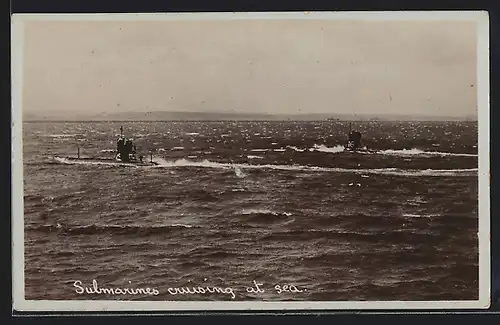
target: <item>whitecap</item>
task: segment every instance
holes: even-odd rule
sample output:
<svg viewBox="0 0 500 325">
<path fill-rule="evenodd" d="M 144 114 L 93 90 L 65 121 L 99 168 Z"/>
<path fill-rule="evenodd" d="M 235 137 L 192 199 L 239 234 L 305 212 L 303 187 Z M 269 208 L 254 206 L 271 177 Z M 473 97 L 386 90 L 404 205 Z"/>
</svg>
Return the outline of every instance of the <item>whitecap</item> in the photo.
<svg viewBox="0 0 500 325">
<path fill-rule="evenodd" d="M 334 147 L 328 147 L 324 145 L 319 145 L 315 144 L 314 147 L 309 149 L 311 151 L 318 151 L 323 152 L 334 153 L 343 152 L 344 150 L 344 146 L 338 145 Z"/>
<path fill-rule="evenodd" d="M 281 215 L 290 216 L 293 214 L 289 212 L 276 212 L 268 209 L 264 209 L 256 208 L 254 209 L 243 209 L 240 213 L 244 215 L 257 214 L 268 214 L 276 216 Z"/>
<path fill-rule="evenodd" d="M 381 150 L 378 154 L 390 155 L 403 156 L 451 156 L 472 157 L 477 157 L 477 154 L 455 153 L 446 152 L 430 151 L 426 151 L 414 148 L 413 149 L 409 149 L 393 150 L 394 149 Z"/>
</svg>

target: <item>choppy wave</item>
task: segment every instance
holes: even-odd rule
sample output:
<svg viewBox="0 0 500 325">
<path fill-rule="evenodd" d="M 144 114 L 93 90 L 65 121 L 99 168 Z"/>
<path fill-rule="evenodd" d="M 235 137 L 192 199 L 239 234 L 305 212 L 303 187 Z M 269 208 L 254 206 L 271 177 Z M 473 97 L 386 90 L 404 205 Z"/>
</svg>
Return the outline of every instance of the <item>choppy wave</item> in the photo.
<svg viewBox="0 0 500 325">
<path fill-rule="evenodd" d="M 332 121 L 327 123 L 309 122 L 245 123 L 137 122 L 126 124 L 127 134 L 150 134 L 151 138 L 136 142 L 141 150 L 165 148 L 166 153 L 152 155 L 162 166 L 139 166 L 112 161 L 65 161 L 64 165 L 50 156 L 74 155 L 76 150 L 58 144 L 79 138 L 46 139 L 43 134 L 84 133 L 90 144 L 82 147 L 84 155 L 111 156 L 98 151 L 114 147 L 114 140 L 108 137 L 123 123 L 56 124 L 49 127 L 42 124 L 26 125 L 24 153 L 25 185 L 25 290 L 27 299 L 80 299 L 79 295 L 58 284 L 73 282 L 75 278 L 98 278 L 113 284 L 144 283 L 145 279 L 161 279 L 168 270 L 169 283 L 180 286 L 208 282 L 215 285 L 229 283 L 235 288 L 246 288 L 254 278 L 267 284 L 291 283 L 308 289 L 306 294 L 280 295 L 271 290 L 260 296 L 237 294 L 237 300 L 262 299 L 269 301 L 295 300 L 312 301 L 385 300 L 478 300 L 477 246 L 477 168 L 477 158 L 426 156 L 421 152 L 408 153 L 352 154 L 329 148 L 344 143 L 344 130 Z M 449 124 L 437 126 L 415 123 L 409 125 L 369 122 L 364 129 L 372 134 L 380 149 L 418 148 L 426 151 L 475 153 L 477 131 L 474 123 L 464 126 Z M 222 296 L 190 297 L 184 300 L 220 300 Z M 403 127 L 416 136 L 408 140 L 401 131 Z M 440 138 L 440 147 L 431 146 L 430 138 Z M 144 299 L 138 296 L 117 298 L 121 300 Z M 254 148 L 268 148 L 266 152 L 249 152 Z M 175 146 L 185 146 L 183 151 L 169 151 Z M 387 135 L 394 136 L 397 141 L 390 145 Z M 200 132 L 198 136 L 187 137 L 186 132 Z M 287 147 L 285 154 L 273 150 Z M 230 134 L 230 138 L 221 138 L 220 133 Z M 250 159 L 248 154 L 263 158 Z M 247 176 L 238 178 L 239 171 Z M 426 177 L 443 175 L 456 177 Z M 260 132 L 258 139 L 251 135 Z M 161 295 L 154 300 L 166 299 Z"/>
<path fill-rule="evenodd" d="M 127 235 L 151 235 L 155 234 L 168 233 L 172 231 L 183 229 L 192 228 L 192 225 L 179 224 L 165 225 L 99 225 L 95 224 L 89 225 L 71 225 L 52 224 L 48 225 L 27 225 L 25 229 L 29 231 L 50 232 L 59 232 L 77 235 L 86 235 L 102 233 L 109 233 Z"/>
<path fill-rule="evenodd" d="M 54 138 L 70 138 L 74 137 L 81 136 L 81 134 L 46 134 L 45 137 Z"/>
</svg>

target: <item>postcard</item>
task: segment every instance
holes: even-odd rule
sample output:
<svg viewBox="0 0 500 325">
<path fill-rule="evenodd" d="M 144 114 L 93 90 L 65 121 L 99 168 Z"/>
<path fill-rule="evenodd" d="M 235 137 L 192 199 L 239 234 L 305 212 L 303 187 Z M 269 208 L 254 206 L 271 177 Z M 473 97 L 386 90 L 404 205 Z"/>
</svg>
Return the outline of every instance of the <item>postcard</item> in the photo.
<svg viewBox="0 0 500 325">
<path fill-rule="evenodd" d="M 12 15 L 12 71 L 13 309 L 20 311 L 136 311 L 436 309 L 488 308 L 490 301 L 489 99 L 489 29 L 487 12 L 313 12 Z"/>
</svg>

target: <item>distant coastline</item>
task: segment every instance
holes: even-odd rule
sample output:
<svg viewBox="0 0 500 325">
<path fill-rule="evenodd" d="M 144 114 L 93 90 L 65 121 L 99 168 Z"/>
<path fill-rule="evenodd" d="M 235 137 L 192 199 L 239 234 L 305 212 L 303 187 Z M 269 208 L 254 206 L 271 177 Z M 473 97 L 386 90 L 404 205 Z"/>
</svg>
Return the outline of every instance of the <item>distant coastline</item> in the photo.
<svg viewBox="0 0 500 325">
<path fill-rule="evenodd" d="M 429 116 L 385 114 L 376 115 L 332 114 L 253 114 L 217 112 L 212 113 L 202 112 L 163 112 L 131 112 L 71 115 L 67 112 L 25 113 L 23 117 L 23 122 L 63 122 L 67 123 L 72 122 L 165 122 L 212 122 L 243 121 L 252 122 L 275 121 L 316 121 L 331 122 L 354 121 L 371 121 L 375 122 L 392 121 L 462 121 L 477 122 L 477 116 Z"/>
</svg>

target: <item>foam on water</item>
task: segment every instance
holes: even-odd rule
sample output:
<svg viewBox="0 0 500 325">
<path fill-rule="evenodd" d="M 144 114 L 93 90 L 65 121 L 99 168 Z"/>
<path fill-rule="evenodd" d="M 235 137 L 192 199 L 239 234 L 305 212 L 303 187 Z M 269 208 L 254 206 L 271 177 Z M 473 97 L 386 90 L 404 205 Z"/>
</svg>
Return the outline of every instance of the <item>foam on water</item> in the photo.
<svg viewBox="0 0 500 325">
<path fill-rule="evenodd" d="M 378 153 L 381 154 L 387 155 L 408 156 L 449 156 L 470 157 L 477 157 L 477 154 L 455 153 L 427 151 L 425 151 L 418 149 L 409 149 L 393 150 L 389 149 L 387 150 L 383 150 Z"/>
<path fill-rule="evenodd" d="M 403 217 L 414 218 L 430 218 L 439 216 L 439 214 L 412 214 L 406 213 L 408 214 L 403 214 Z"/>
<path fill-rule="evenodd" d="M 162 158 L 154 158 L 153 161 L 159 164 L 153 168 L 163 168 L 186 167 L 200 167 L 209 168 L 228 169 L 232 169 L 236 164 L 212 162 L 207 160 L 201 161 L 193 161 L 185 159 L 180 159 L 173 161 L 166 160 Z"/>
<path fill-rule="evenodd" d="M 403 149 L 397 150 L 393 149 L 381 150 L 377 152 L 369 153 L 376 155 L 404 156 L 443 156 L 466 157 L 477 157 L 477 154 L 459 153 L 448 152 L 430 151 L 426 151 L 418 149 L 412 148 L 414 149 Z M 344 147 L 340 145 L 332 147 L 328 147 L 322 144 L 320 145 L 315 144 L 314 147 L 309 149 L 309 151 L 316 151 L 333 153 L 342 152 L 344 151 Z M 294 147 L 288 147 L 297 151 L 305 151 L 303 150 L 299 150 Z M 357 152 L 360 153 L 365 153 L 363 152 Z"/>
<path fill-rule="evenodd" d="M 301 149 L 294 146 L 287 146 L 287 148 L 289 148 L 298 152 L 303 152 L 307 150 L 305 149 Z"/>
<path fill-rule="evenodd" d="M 194 227 L 192 225 L 184 224 L 173 224 L 169 226 L 174 227 L 181 227 L 186 228 L 190 228 Z"/>
<path fill-rule="evenodd" d="M 234 167 L 235 174 L 238 178 L 242 178 L 246 177 L 246 174 L 237 166 Z"/>
<path fill-rule="evenodd" d="M 240 212 L 242 215 L 261 214 L 267 214 L 276 216 L 280 215 L 291 216 L 292 214 L 293 213 L 285 212 L 277 212 L 267 209 L 261 209 L 257 208 L 255 209 L 245 209 Z"/>
<path fill-rule="evenodd" d="M 410 149 L 405 149 L 395 150 L 393 149 L 381 150 L 377 152 L 369 153 L 365 153 L 368 154 L 382 155 L 403 156 L 446 156 L 469 157 L 477 157 L 477 154 L 457 153 L 444 152 L 432 151 L 425 151 L 415 148 Z M 328 147 L 324 145 L 319 145 L 315 144 L 313 148 L 307 149 L 310 151 L 317 151 L 329 153 L 335 153 L 344 152 L 344 147 L 340 145 L 332 147 Z M 288 147 L 298 151 L 305 151 L 303 150 L 299 150 L 295 147 Z M 361 154 L 366 154 L 363 152 L 357 152 Z"/>
<path fill-rule="evenodd" d="M 344 150 L 344 146 L 340 145 L 338 145 L 334 147 L 328 147 L 324 145 L 319 145 L 315 144 L 314 147 L 309 149 L 309 151 L 314 151 L 314 150 L 322 152 L 334 153 L 343 152 Z"/>
<path fill-rule="evenodd" d="M 94 165 L 109 166 L 121 166 L 141 168 L 169 168 L 192 167 L 222 169 L 250 169 L 267 169 L 289 171 L 305 171 L 328 172 L 344 173 L 367 174 L 372 174 L 416 177 L 433 176 L 463 177 L 470 176 L 477 176 L 478 168 L 464 169 L 424 169 L 420 170 L 413 169 L 386 168 L 370 169 L 342 168 L 333 168 L 314 166 L 292 165 L 283 165 L 263 164 L 259 165 L 247 164 L 239 164 L 212 162 L 208 160 L 198 161 L 193 161 L 185 159 L 180 159 L 173 161 L 169 161 L 162 158 L 156 158 L 152 159 L 159 165 L 153 166 L 140 166 L 129 164 L 116 162 L 82 161 L 71 160 L 61 157 L 55 157 L 55 160 L 61 163 L 66 164 Z"/>
<path fill-rule="evenodd" d="M 184 159 L 169 161 L 162 159 L 155 160 L 159 165 L 152 167 L 153 168 L 193 167 L 224 169 L 231 169 L 237 167 L 241 169 L 268 169 L 290 171 L 306 171 L 329 172 L 345 173 L 366 174 L 394 175 L 397 176 L 458 176 L 477 176 L 477 168 L 467 169 L 443 169 L 439 170 L 435 169 L 415 170 L 409 170 L 394 168 L 365 169 L 345 168 L 332 168 L 313 166 L 291 165 L 280 165 L 264 164 L 260 165 L 220 163 L 207 160 L 199 161 L 192 161 Z"/>
</svg>

